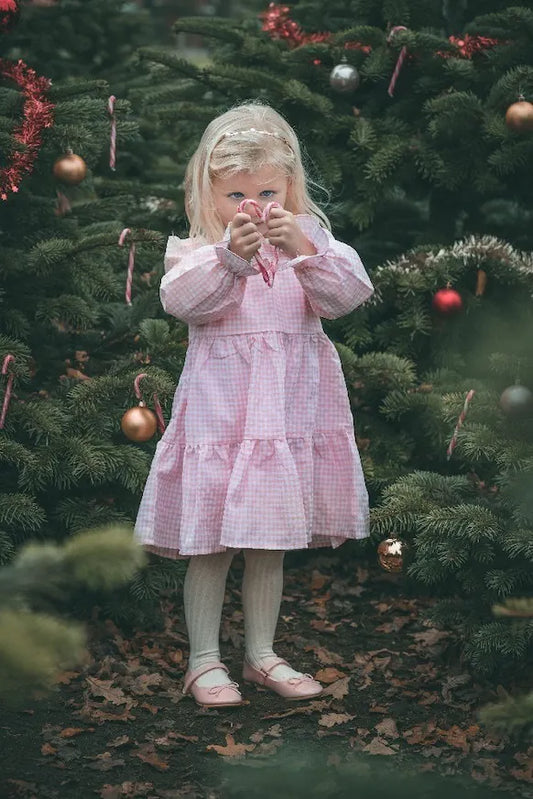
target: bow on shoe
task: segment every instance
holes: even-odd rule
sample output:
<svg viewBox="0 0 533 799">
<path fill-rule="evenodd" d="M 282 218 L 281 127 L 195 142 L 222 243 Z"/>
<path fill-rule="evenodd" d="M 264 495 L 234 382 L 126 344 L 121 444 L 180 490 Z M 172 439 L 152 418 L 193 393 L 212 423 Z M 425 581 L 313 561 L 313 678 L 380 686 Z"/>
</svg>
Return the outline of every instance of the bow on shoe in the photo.
<svg viewBox="0 0 533 799">
<path fill-rule="evenodd" d="M 239 684 L 233 681 L 223 685 L 210 687 L 208 690 L 208 693 L 218 696 L 224 689 L 231 688 L 239 689 Z"/>
<path fill-rule="evenodd" d="M 258 251 L 254 256 L 265 281 L 269 287 L 273 288 L 273 283 L 279 260 L 279 252 L 277 246 L 274 249 L 274 260 L 272 261 L 260 256 Z M 251 205 L 255 211 L 256 216 L 260 222 L 267 222 L 272 208 L 277 207 L 282 207 L 279 202 L 274 201 L 267 204 L 263 210 L 259 204 L 254 199 L 244 199 L 239 205 L 237 210 L 239 213 L 244 212 L 247 205 Z M 264 237 L 262 234 L 260 234 L 263 239 Z"/>
</svg>

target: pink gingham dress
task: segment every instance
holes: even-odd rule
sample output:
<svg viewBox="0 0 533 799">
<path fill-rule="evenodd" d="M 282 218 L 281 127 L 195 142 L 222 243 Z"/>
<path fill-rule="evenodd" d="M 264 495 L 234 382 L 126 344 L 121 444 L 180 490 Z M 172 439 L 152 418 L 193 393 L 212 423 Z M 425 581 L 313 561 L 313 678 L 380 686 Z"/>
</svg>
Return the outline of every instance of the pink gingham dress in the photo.
<svg viewBox="0 0 533 799">
<path fill-rule="evenodd" d="M 368 498 L 354 434 L 354 424 L 340 360 L 334 345 L 323 330 L 320 317 L 333 319 L 346 315 L 370 297 L 374 289 L 355 249 L 338 241 L 311 215 L 296 215 L 297 223 L 318 251 L 316 255 L 291 258 L 279 250 L 279 262 L 272 288 L 266 284 L 253 258 L 251 264 L 229 250 L 229 225 L 222 243 L 203 245 L 194 239 L 169 238 L 160 293 L 164 311 L 189 324 L 189 342 L 183 370 L 175 393 L 170 421 L 156 449 L 136 519 L 135 538 L 150 551 L 173 559 L 240 548 L 290 550 L 324 546 L 338 547 L 346 540 L 368 537 Z M 274 249 L 265 239 L 259 253 L 271 262 Z"/>
</svg>

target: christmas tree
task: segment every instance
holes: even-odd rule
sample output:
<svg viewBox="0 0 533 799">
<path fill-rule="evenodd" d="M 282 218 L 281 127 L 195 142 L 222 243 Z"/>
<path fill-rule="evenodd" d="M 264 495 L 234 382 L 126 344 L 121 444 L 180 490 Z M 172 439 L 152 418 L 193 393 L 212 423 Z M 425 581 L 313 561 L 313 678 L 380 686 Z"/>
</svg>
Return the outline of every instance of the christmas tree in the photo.
<svg viewBox="0 0 533 799">
<path fill-rule="evenodd" d="M 185 161 L 205 123 L 222 108 L 255 95 L 275 105 L 293 124 L 304 143 L 314 175 L 329 193 L 329 212 L 341 237 L 356 244 L 365 262 L 371 267 L 418 244 L 437 242 L 446 244 L 470 234 L 491 234 L 509 241 L 520 249 L 531 249 L 531 184 L 524 169 L 532 154 L 533 78 L 531 37 L 532 9 L 503 2 L 469 4 L 463 13 L 452 13 L 461 4 L 444 4 L 449 12 L 443 17 L 442 3 L 355 1 L 349 4 L 306 3 L 288 7 L 272 4 L 266 7 L 261 21 L 248 16 L 240 24 L 224 19 L 181 18 L 173 29 L 203 34 L 212 43 L 212 63 L 200 69 L 170 49 L 141 48 L 142 56 L 156 63 L 157 88 L 147 106 L 151 118 L 173 128 L 176 161 Z M 292 12 L 315 26 L 305 30 L 292 16 Z M 323 205 L 328 195 L 317 190 L 317 198 Z"/>
<path fill-rule="evenodd" d="M 121 0 L 93 0 L 89 3 L 78 0 L 35 0 L 24 4 L 21 9 L 20 18 L 3 42 L 4 57 L 14 60 L 21 58 L 31 59 L 32 67 L 52 80 L 83 78 L 93 77 L 105 80 L 116 94 L 124 95 L 125 83 L 130 77 L 129 62 L 138 47 L 159 40 L 153 15 L 138 3 Z"/>
<path fill-rule="evenodd" d="M 31 47 L 41 48 L 39 36 L 26 39 L 25 27 L 56 9 L 39 7 L 26 21 L 23 9 L 19 44 L 14 44 L 17 26 L 8 32 L 18 9 L 2 18 L 4 51 L 18 59 L 1 58 L 0 111 L 2 118 L 0 285 L 0 564 L 8 563 L 29 538 L 55 541 L 97 525 L 131 524 L 151 459 L 153 443 L 134 445 L 121 430 L 121 417 L 142 395 L 151 406 L 157 390 L 166 411 L 174 386 L 173 376 L 183 364 L 184 348 L 164 317 L 152 281 L 164 244 L 164 234 L 150 227 L 146 192 L 135 179 L 121 181 L 121 152 L 141 140 L 130 102 L 122 97 L 112 101 L 111 87 L 99 70 L 68 74 L 70 68 L 54 66 L 54 79 L 35 70 Z M 83 3 L 64 3 L 58 32 L 65 36 L 66 25 L 76 28 Z M 124 17 L 117 4 L 107 4 L 107 22 L 119 29 Z M 152 355 L 162 355 L 154 371 L 144 345 L 149 335 Z M 132 612 L 130 587 L 124 587 L 122 604 Z M 105 192 L 98 185 L 99 179 L 113 185 Z M 168 567 L 169 580 L 176 580 Z"/>
</svg>

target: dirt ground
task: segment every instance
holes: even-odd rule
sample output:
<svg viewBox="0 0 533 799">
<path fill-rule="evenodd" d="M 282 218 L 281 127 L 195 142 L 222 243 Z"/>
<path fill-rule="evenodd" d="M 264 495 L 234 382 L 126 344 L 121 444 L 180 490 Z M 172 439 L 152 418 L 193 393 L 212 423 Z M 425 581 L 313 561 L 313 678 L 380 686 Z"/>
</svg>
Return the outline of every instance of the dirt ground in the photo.
<svg viewBox="0 0 533 799">
<path fill-rule="evenodd" d="M 506 692 L 520 697 L 530 688 L 525 675 L 504 683 L 477 678 L 460 658 L 460 645 L 453 633 L 435 629 L 423 616 L 436 600 L 429 594 L 423 596 L 400 574 L 387 574 L 372 560 L 352 557 L 349 543 L 339 551 L 321 550 L 286 555 L 284 593 L 274 649 L 295 667 L 320 679 L 326 690 L 316 701 L 291 703 L 271 692 L 242 682 L 243 622 L 241 603 L 242 554 L 235 558 L 229 574 L 221 633 L 221 654 L 248 703 L 239 708 L 203 709 L 181 693 L 188 649 L 180 596 L 163 600 L 167 621 L 163 632 L 138 631 L 130 637 L 99 614 L 90 625 L 90 661 L 79 671 L 62 673 L 52 695 L 29 701 L 19 710 L 3 710 L 0 725 L 0 799 L 25 799 L 146 797 L 154 799 L 229 797 L 232 774 L 253 767 L 258 775 L 286 749 L 324 756 L 328 771 L 338 769 L 357 757 L 364 757 L 378 773 L 426 774 L 455 779 L 478 795 L 533 798 L 533 745 L 485 729 L 477 719 L 477 710 Z M 333 789 L 316 795 L 341 795 Z"/>
</svg>

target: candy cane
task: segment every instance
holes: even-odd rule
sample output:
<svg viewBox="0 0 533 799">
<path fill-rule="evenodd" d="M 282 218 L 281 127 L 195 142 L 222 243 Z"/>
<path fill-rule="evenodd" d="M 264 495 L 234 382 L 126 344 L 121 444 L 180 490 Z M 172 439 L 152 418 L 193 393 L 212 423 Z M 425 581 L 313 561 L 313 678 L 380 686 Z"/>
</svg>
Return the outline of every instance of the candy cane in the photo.
<svg viewBox="0 0 533 799">
<path fill-rule="evenodd" d="M 391 98 L 393 96 L 396 83 L 407 53 L 407 47 L 403 46 L 400 51 L 388 89 L 388 93 Z M 390 44 L 396 32 L 408 29 L 404 26 L 394 26 L 390 32 L 387 40 Z"/>
<path fill-rule="evenodd" d="M 0 429 L 3 429 L 7 412 L 11 397 L 12 391 L 12 385 L 14 378 L 14 374 L 10 373 L 8 378 L 2 410 L 0 417 Z M 10 362 L 15 360 L 15 357 L 11 354 L 7 354 L 4 359 L 1 374 L 6 376 L 7 372 L 7 368 Z"/>
<path fill-rule="evenodd" d="M 279 261 L 279 250 L 275 246 L 274 253 L 274 261 L 271 262 L 267 260 L 257 252 L 254 256 L 258 264 L 260 270 L 267 285 L 272 288 L 276 271 Z M 238 206 L 238 212 L 245 212 L 246 205 L 251 205 L 254 209 L 258 218 L 261 222 L 267 222 L 272 208 L 277 207 L 282 207 L 279 203 L 274 201 L 267 204 L 264 209 L 253 199 L 244 199 Z M 270 266 L 270 273 L 268 268 Z"/>
<path fill-rule="evenodd" d="M 127 278 L 126 285 L 125 298 L 128 305 L 132 306 L 131 297 L 131 293 L 135 255 L 135 243 L 132 242 L 129 253 Z M 126 235 L 131 232 L 131 229 L 125 228 L 121 233 L 118 242 L 119 246 L 123 246 Z"/>
<path fill-rule="evenodd" d="M 466 396 L 463 409 L 460 414 L 451 440 L 449 445 L 447 449 L 447 460 L 450 460 L 452 453 L 456 446 L 457 440 L 457 434 L 463 423 L 471 400 L 475 394 L 475 390 L 470 390 Z"/>
<path fill-rule="evenodd" d="M 71 210 L 71 204 L 67 196 L 63 193 L 56 189 L 57 198 L 56 213 L 59 217 Z"/>
<path fill-rule="evenodd" d="M 109 164 L 111 169 L 115 171 L 116 166 L 116 120 L 114 112 L 114 105 L 116 98 L 113 94 L 108 98 L 108 109 L 111 119 L 110 153 L 110 160 Z"/>
<path fill-rule="evenodd" d="M 158 427 L 160 432 L 164 433 L 166 429 L 161 406 L 158 399 L 157 393 L 154 392 L 153 396 L 154 400 L 154 404 L 158 421 Z M 139 385 L 141 379 L 148 376 L 147 373 L 140 373 L 134 380 L 134 388 L 137 398 L 141 401 L 143 401 L 141 390 Z"/>
</svg>

